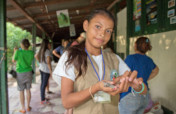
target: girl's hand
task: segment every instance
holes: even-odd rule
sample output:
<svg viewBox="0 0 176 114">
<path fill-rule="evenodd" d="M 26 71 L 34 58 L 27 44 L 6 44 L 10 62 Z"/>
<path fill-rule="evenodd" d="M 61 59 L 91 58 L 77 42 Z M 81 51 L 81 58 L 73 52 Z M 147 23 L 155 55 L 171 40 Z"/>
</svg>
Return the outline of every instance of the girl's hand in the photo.
<svg viewBox="0 0 176 114">
<path fill-rule="evenodd" d="M 112 95 L 113 95 L 113 96 L 118 94 L 122 92 L 127 92 L 129 87 L 129 81 L 128 83 L 129 78 L 128 77 L 124 77 L 120 76 L 122 77 L 118 77 L 114 80 L 116 81 L 101 81 L 97 83 L 98 87 L 98 91 L 103 91 Z M 114 86 L 113 88 L 111 87 L 106 87 L 104 83 L 105 82 L 106 82 Z"/>
<path fill-rule="evenodd" d="M 135 89 L 139 89 L 139 88 L 143 82 L 143 79 L 141 78 L 135 78 L 131 83 L 130 81 L 130 86 Z"/>
<path fill-rule="evenodd" d="M 114 92 L 110 93 L 111 95 L 115 95 L 123 92 L 127 92 L 129 88 L 130 84 L 129 81 L 129 77 L 128 76 L 130 72 L 128 71 L 126 71 L 123 75 L 116 78 L 115 78 L 111 84 L 115 85 L 116 87 Z"/>
<path fill-rule="evenodd" d="M 15 47 L 14 49 L 14 53 L 15 52 L 19 49 Z"/>
<path fill-rule="evenodd" d="M 110 83 L 111 84 L 113 82 L 104 80 L 103 81 L 99 81 L 97 84 L 97 90 L 99 91 L 103 91 L 108 93 L 109 92 L 113 92 L 114 90 L 114 88 L 108 87 L 105 86 L 104 82 Z"/>
<path fill-rule="evenodd" d="M 143 78 L 137 78 L 137 71 L 133 71 L 132 73 L 129 73 L 129 79 L 130 85 L 134 90 L 139 92 L 140 90 L 141 92 L 142 88 Z M 147 87 L 144 83 L 144 91 L 141 93 L 139 94 L 146 94 L 147 92 Z"/>
</svg>

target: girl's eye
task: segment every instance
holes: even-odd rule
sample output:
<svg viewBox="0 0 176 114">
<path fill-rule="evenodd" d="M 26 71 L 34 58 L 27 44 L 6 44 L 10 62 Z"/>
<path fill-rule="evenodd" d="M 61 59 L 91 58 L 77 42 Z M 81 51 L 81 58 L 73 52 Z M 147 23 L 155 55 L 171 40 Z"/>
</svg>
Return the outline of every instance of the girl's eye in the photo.
<svg viewBox="0 0 176 114">
<path fill-rule="evenodd" d="M 96 28 L 98 29 L 102 28 L 98 25 L 96 25 Z"/>
<path fill-rule="evenodd" d="M 112 30 L 106 30 L 107 33 L 111 34 L 112 32 Z"/>
</svg>

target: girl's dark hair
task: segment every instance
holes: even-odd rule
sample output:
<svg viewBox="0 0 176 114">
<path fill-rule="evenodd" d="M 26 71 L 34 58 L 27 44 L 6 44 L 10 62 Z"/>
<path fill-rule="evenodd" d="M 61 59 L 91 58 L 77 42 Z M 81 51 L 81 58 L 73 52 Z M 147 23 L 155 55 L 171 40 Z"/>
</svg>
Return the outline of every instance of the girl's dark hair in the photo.
<svg viewBox="0 0 176 114">
<path fill-rule="evenodd" d="M 30 44 L 28 39 L 23 39 L 21 42 L 21 43 L 27 50 L 29 48 Z"/>
<path fill-rule="evenodd" d="M 73 64 L 73 65 L 78 73 L 77 72 L 76 76 L 77 74 L 76 79 L 80 77 L 80 76 L 85 74 L 87 69 L 87 55 L 85 51 L 85 41 L 83 42 L 78 45 L 76 45 L 67 49 L 68 54 L 68 58 L 65 64 L 66 66 L 66 70 L 69 66 L 69 65 Z M 104 15 L 109 17 L 114 23 L 115 25 L 115 20 L 113 16 L 108 10 L 104 9 L 98 9 L 94 10 L 87 16 L 86 21 L 87 19 L 89 23 L 96 15 Z"/>
<path fill-rule="evenodd" d="M 110 13 L 107 9 L 101 8 L 100 9 L 96 9 L 91 12 L 86 18 L 86 21 L 87 19 L 89 23 L 90 21 L 90 20 L 96 16 L 98 14 L 105 15 L 109 17 L 114 23 L 114 25 L 116 21 L 115 21 L 114 17 L 111 13 L 111 11 Z"/>
<path fill-rule="evenodd" d="M 135 43 L 136 43 L 136 47 L 137 51 L 138 51 L 144 54 L 148 51 L 152 49 L 152 47 L 150 41 L 147 37 L 139 37 Z"/>
<path fill-rule="evenodd" d="M 46 64 L 45 57 L 45 52 L 48 48 L 48 44 L 50 43 L 48 39 L 43 39 L 40 49 L 38 54 L 39 62 L 43 62 L 43 60 Z"/>
</svg>

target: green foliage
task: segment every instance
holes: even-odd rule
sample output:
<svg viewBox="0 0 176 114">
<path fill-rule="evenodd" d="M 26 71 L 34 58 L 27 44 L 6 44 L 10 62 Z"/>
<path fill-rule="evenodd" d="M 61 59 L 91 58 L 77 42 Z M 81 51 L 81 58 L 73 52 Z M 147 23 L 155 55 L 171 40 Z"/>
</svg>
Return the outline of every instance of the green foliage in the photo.
<svg viewBox="0 0 176 114">
<path fill-rule="evenodd" d="M 32 45 L 32 37 L 31 33 L 25 30 L 20 29 L 22 28 L 16 27 L 12 24 L 8 22 L 6 23 L 7 29 L 7 50 L 8 48 L 7 53 L 7 59 L 8 69 L 10 64 L 11 66 L 12 62 L 12 60 L 11 62 L 13 54 L 13 50 L 15 47 L 20 48 L 20 41 L 21 43 L 22 39 L 27 38 L 30 42 Z M 41 42 L 41 38 L 37 37 L 36 39 L 36 43 L 37 43 Z M 32 49 L 31 46 L 30 49 Z"/>
</svg>

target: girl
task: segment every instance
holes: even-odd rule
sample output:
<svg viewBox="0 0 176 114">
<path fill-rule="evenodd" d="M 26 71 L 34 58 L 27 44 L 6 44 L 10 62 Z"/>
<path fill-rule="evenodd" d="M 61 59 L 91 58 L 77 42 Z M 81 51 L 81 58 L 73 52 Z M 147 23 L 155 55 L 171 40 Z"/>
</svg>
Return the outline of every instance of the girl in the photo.
<svg viewBox="0 0 176 114">
<path fill-rule="evenodd" d="M 135 76 L 136 77 L 137 72 L 129 73 L 129 69 L 119 57 L 113 53 L 104 52 L 101 50 L 101 46 L 105 45 L 110 39 L 114 26 L 114 19 L 112 15 L 106 10 L 102 9 L 98 9 L 93 11 L 83 23 L 83 27 L 86 33 L 86 41 L 78 45 L 71 47 L 64 53 L 60 59 L 58 64 L 55 69 L 54 73 L 62 77 L 61 82 L 61 91 L 62 101 L 63 105 L 66 109 L 73 108 L 73 114 L 118 114 L 118 93 L 125 91 L 127 91 L 130 85 L 129 81 L 131 81 L 131 86 L 133 86 L 136 91 L 140 91 L 142 87 L 138 87 L 142 82 L 141 78 L 134 81 Z M 110 85 L 114 83 L 114 87 L 104 87 L 108 85 L 105 80 L 110 80 L 110 72 L 114 69 L 119 70 L 119 75 L 123 75 L 123 76 L 116 78 L 113 83 L 109 81 Z"/>
<path fill-rule="evenodd" d="M 30 105 L 31 97 L 31 91 L 30 91 L 32 80 L 32 63 L 34 56 L 34 52 L 30 50 L 28 50 L 28 49 L 30 45 L 29 41 L 27 40 L 29 39 L 23 39 L 21 42 L 21 50 L 17 50 L 17 48 L 14 48 L 14 53 L 12 61 L 14 62 L 18 62 L 16 63 L 17 79 L 18 89 L 20 92 L 20 100 L 22 108 L 20 111 L 21 113 L 25 113 L 26 112 L 25 105 L 25 98 L 24 91 L 26 88 L 27 100 L 27 111 L 30 111 L 31 109 Z"/>
<path fill-rule="evenodd" d="M 51 60 L 51 52 L 50 54 L 51 45 L 49 41 L 50 40 L 44 39 L 42 42 L 39 52 L 35 55 L 35 57 L 39 62 L 39 67 L 41 75 L 41 89 L 40 87 L 41 91 L 41 104 L 50 104 L 50 102 L 46 100 L 49 100 L 45 98 L 45 90 L 48 83 L 49 77 L 51 77 L 52 73 Z"/>
<path fill-rule="evenodd" d="M 151 50 L 152 48 L 151 43 L 150 45 L 150 40 L 146 37 L 141 37 L 137 39 L 134 46 L 135 54 L 127 56 L 127 57 L 125 60 L 125 61 L 129 67 L 130 67 L 132 71 L 136 70 L 138 73 L 137 78 L 142 77 L 144 81 L 144 82 L 147 86 L 148 89 L 148 85 L 147 81 L 153 78 L 158 74 L 159 68 L 158 68 L 150 57 L 146 56 L 146 52 Z M 143 114 L 145 109 L 148 104 L 149 96 L 148 92 L 147 95 L 147 96 L 137 94 L 133 95 L 131 92 L 131 87 L 128 92 L 122 93 L 121 92 L 120 99 L 119 110 L 120 114 Z M 130 99 L 130 103 L 129 101 Z M 136 105 L 133 105 L 134 104 Z"/>
</svg>

